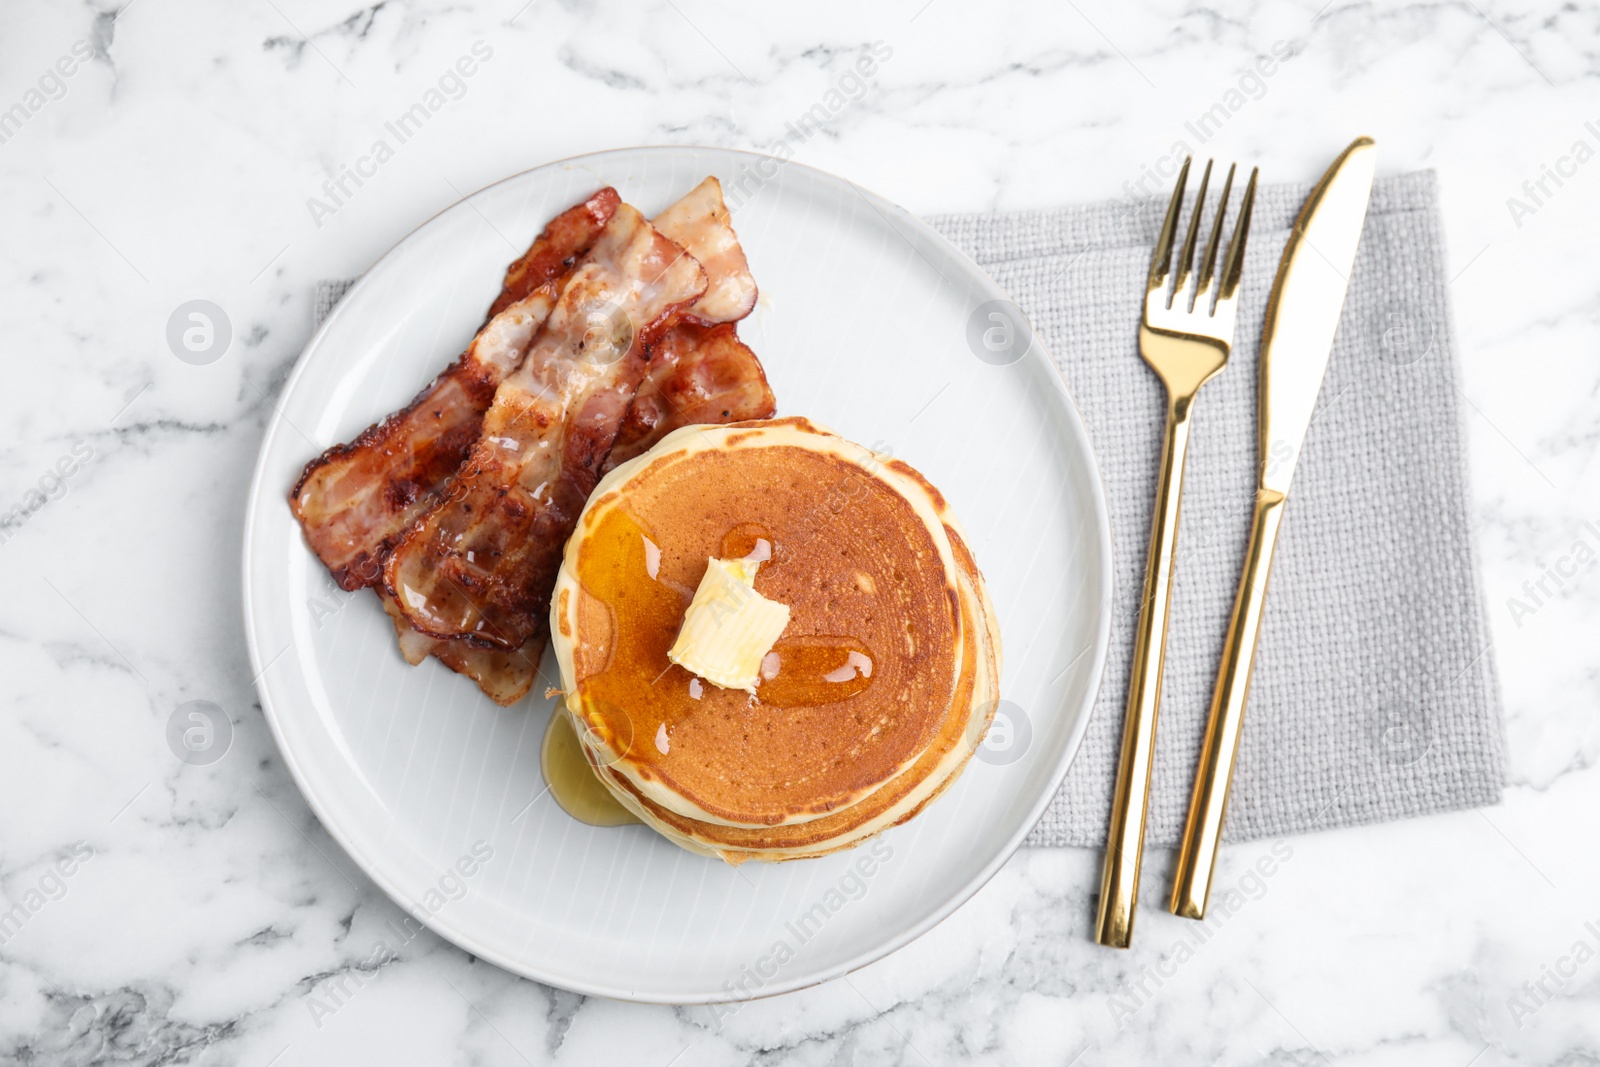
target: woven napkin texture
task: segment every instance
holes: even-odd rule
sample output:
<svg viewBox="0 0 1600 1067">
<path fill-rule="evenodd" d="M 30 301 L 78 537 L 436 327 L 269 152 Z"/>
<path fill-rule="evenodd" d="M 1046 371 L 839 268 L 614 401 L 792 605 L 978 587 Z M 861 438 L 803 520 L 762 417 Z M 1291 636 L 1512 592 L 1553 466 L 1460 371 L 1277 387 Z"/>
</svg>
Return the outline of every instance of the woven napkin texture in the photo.
<svg viewBox="0 0 1600 1067">
<path fill-rule="evenodd" d="M 1505 758 L 1499 699 L 1468 514 L 1468 492 L 1434 175 L 1424 171 L 1377 180 L 1329 365 L 1295 476 L 1274 562 L 1225 834 L 1243 840 L 1495 803 L 1503 785 Z M 1090 433 L 1107 488 L 1113 536 L 1116 595 L 1110 657 L 1087 736 L 1060 792 L 1028 839 L 1034 845 L 1101 845 L 1105 841 L 1162 441 L 1164 402 L 1161 384 L 1138 355 L 1137 332 L 1150 256 L 1166 202 L 1141 200 L 1035 212 L 944 216 L 929 220 L 989 272 L 1023 309 L 1061 369 Z M 1180 838 L 1220 654 L 1246 546 L 1255 485 L 1258 340 L 1276 265 L 1309 186 L 1271 185 L 1261 188 L 1248 242 L 1235 344 L 1227 367 L 1198 394 L 1188 457 L 1146 842 L 1166 847 Z"/>
<path fill-rule="evenodd" d="M 1245 840 L 1490 804 L 1501 796 L 1505 761 L 1499 698 L 1468 516 L 1468 493 L 1434 176 L 1423 171 L 1377 180 L 1318 408 L 1299 460 L 1273 570 L 1224 836 Z M 1140 199 L 1042 211 L 937 216 L 928 221 L 978 262 L 1017 301 L 1059 366 L 1088 427 L 1109 498 L 1117 589 L 1109 661 L 1085 740 L 1060 791 L 1025 843 L 1036 846 L 1103 846 L 1111 800 L 1163 432 L 1162 386 L 1138 355 L 1137 332 L 1149 260 L 1166 202 Z M 1309 185 L 1261 186 L 1248 243 L 1235 345 L 1228 366 L 1199 393 L 1190 440 L 1146 843 L 1169 847 L 1179 841 L 1219 657 L 1246 545 L 1255 485 L 1258 338 L 1277 262 Z M 317 286 L 315 314 L 319 324 L 352 282 L 327 280 Z"/>
</svg>

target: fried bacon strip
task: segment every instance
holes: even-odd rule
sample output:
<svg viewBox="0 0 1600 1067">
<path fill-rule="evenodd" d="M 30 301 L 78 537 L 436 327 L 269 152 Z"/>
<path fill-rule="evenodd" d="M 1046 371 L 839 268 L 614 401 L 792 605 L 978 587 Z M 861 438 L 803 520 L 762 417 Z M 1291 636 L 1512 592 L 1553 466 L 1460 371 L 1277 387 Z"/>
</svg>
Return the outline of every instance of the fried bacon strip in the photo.
<svg viewBox="0 0 1600 1067">
<path fill-rule="evenodd" d="M 738 339 L 733 322 L 710 326 L 684 321 L 667 328 L 652 351 L 648 373 L 639 387 L 603 468 L 604 473 L 643 453 L 675 429 L 688 425 L 725 423 L 770 417 L 776 411 L 776 401 L 757 356 Z"/>
<path fill-rule="evenodd" d="M 536 639 L 526 642 L 523 648 L 512 651 L 484 648 L 466 639 L 439 639 L 427 636 L 414 629 L 405 618 L 394 599 L 380 586 L 376 589 L 386 611 L 394 622 L 399 650 L 408 663 L 415 667 L 431 654 L 453 671 L 471 678 L 488 697 L 501 706 L 508 706 L 523 698 L 531 688 L 537 672 L 542 643 Z"/>
<path fill-rule="evenodd" d="M 666 333 L 651 355 L 650 368 L 623 423 L 624 458 L 642 452 L 676 427 L 696 422 L 734 421 L 770 416 L 776 407 L 757 356 L 736 339 L 732 322 L 750 313 L 758 294 L 716 178 L 709 177 L 654 220 L 657 229 L 683 247 L 708 270 L 707 292 Z M 431 653 L 456 672 L 472 678 L 489 697 L 502 705 L 516 702 L 532 687 L 545 640 L 542 628 L 515 651 L 475 647 L 471 639 L 429 637 L 412 628 L 392 596 L 379 591 L 394 624 L 402 655 L 414 666 Z M 718 322 L 716 327 L 696 323 Z"/>
<path fill-rule="evenodd" d="M 308 464 L 289 498 L 311 547 L 344 590 L 354 590 L 377 582 L 388 550 L 411 523 L 436 500 L 438 490 L 460 466 L 479 437 L 483 417 L 500 383 L 515 369 L 556 300 L 556 285 L 574 259 L 592 246 L 619 205 L 619 195 L 609 187 L 554 218 L 523 257 L 511 266 L 488 321 L 463 355 L 424 389 L 407 407 L 369 428 L 348 444 L 334 446 Z"/>
<path fill-rule="evenodd" d="M 758 298 L 758 291 L 745 254 L 734 230 L 718 179 L 708 176 L 695 188 L 659 215 L 653 222 L 657 229 L 684 248 L 701 263 L 707 274 L 708 286 L 706 293 L 686 311 L 684 317 L 707 326 L 738 321 L 752 312 Z"/>
<path fill-rule="evenodd" d="M 291 498 L 313 547 L 346 589 L 371 584 L 394 623 L 401 655 L 414 666 L 431 654 L 453 670 L 472 678 L 497 704 L 511 705 L 531 689 L 543 647 L 542 632 L 514 650 L 486 648 L 469 639 L 432 637 L 416 631 L 376 577 L 400 531 L 437 496 L 472 449 L 496 386 L 515 365 L 514 351 L 528 342 L 520 336 L 505 342 L 485 337 L 405 409 L 310 464 Z M 759 359 L 736 338 L 732 322 L 752 310 L 758 294 L 715 178 L 709 178 L 655 219 L 656 227 L 690 252 L 708 270 L 708 291 L 667 330 L 657 345 L 604 470 L 641 453 L 674 429 L 688 424 L 739 421 L 770 416 L 776 408 Z M 541 320 L 554 300 L 556 283 L 592 243 L 621 200 L 608 187 L 553 219 L 525 254 L 507 268 L 502 290 L 489 311 L 489 321 L 538 292 L 544 306 L 535 305 L 522 321 Z M 340 494 L 369 505 L 366 512 L 340 505 Z M 364 545 L 362 523 L 374 514 L 387 523 L 366 529 Z M 342 544 L 350 562 L 341 566 L 332 560 Z M 376 507 L 394 500 L 405 510 Z M 490 350 L 503 355 L 484 360 Z"/>
<path fill-rule="evenodd" d="M 501 384 L 484 422 L 482 437 L 440 501 L 400 538 L 384 567 L 384 585 L 412 627 L 435 638 L 471 638 L 484 647 L 515 651 L 544 632 L 550 590 L 563 545 L 600 473 L 645 368 L 644 353 L 663 328 L 707 293 L 707 276 L 700 263 L 626 204 L 618 207 L 600 238 L 563 282 L 557 303 L 519 368 Z"/>
</svg>

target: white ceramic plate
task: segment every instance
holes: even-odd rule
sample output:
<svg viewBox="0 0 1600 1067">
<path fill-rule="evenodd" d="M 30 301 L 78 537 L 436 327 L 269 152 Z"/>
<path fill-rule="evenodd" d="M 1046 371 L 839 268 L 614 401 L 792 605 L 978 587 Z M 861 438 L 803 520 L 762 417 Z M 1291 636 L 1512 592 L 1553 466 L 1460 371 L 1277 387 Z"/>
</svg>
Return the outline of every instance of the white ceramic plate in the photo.
<svg viewBox="0 0 1600 1067">
<path fill-rule="evenodd" d="M 832 175 L 767 157 L 716 149 L 645 148 L 589 155 L 515 175 L 453 206 L 405 238 L 353 288 L 314 337 L 287 384 L 262 446 L 249 501 L 243 571 L 247 632 L 264 708 L 287 764 L 322 824 L 390 897 L 445 938 L 513 972 L 571 990 L 623 999 L 678 1003 L 722 1001 L 801 988 L 869 963 L 925 932 L 975 892 L 1013 852 L 1053 795 L 1082 739 L 1106 654 L 1112 577 L 1107 512 L 1088 438 L 1054 364 L 1039 343 L 1007 366 L 978 358 L 968 338 L 1000 325 L 983 305 L 1004 296 L 971 260 L 907 212 Z M 307 460 L 402 405 L 467 344 L 511 261 L 551 216 L 608 183 L 648 214 L 663 208 L 709 173 L 721 177 L 763 298 L 739 332 L 763 360 L 783 414 L 800 414 L 912 463 L 947 494 L 968 531 L 1003 625 L 1005 722 L 957 784 L 918 818 L 863 848 L 815 860 L 737 869 L 681 851 L 641 826 L 596 829 L 571 820 L 544 791 L 537 755 L 552 703 L 538 694 L 505 710 L 432 661 L 412 669 L 396 653 L 391 626 L 371 592 L 341 593 L 305 545 L 285 498 Z"/>
</svg>

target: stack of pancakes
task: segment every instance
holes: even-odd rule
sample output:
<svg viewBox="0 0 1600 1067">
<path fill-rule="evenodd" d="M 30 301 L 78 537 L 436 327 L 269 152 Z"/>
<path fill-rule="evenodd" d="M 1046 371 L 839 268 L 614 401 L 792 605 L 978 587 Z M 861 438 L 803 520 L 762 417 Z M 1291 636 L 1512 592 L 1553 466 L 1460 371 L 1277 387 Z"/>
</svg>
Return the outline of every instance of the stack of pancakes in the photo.
<svg viewBox="0 0 1600 1067">
<path fill-rule="evenodd" d="M 641 820 L 686 849 L 732 861 L 803 859 L 851 846 L 916 814 L 957 777 L 987 729 L 998 699 L 999 634 L 977 567 L 943 496 L 913 469 L 796 418 L 680 429 L 600 482 L 567 545 L 552 601 L 551 628 L 565 695 L 587 758 L 605 787 Z M 791 608 L 790 623 L 764 662 L 757 692 L 717 688 L 666 658 L 710 558 L 762 559 L 754 590 Z"/>
</svg>

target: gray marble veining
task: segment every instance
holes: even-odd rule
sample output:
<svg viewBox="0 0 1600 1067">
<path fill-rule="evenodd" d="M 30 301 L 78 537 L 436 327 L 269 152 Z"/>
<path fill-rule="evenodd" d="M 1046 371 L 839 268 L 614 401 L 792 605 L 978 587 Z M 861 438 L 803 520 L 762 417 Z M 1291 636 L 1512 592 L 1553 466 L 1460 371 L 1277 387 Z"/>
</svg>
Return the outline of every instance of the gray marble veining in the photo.
<svg viewBox="0 0 1600 1067">
<path fill-rule="evenodd" d="M 1232 2 L 1221 6 L 931 2 L 799 6 L 385 0 L 369 7 L 141 1 L 14 8 L 0 37 L 0 325 L 11 372 L 0 396 L 0 679 L 0 1063 L 339 1063 L 730 1064 L 1322 1062 L 1489 1065 L 1600 1061 L 1599 655 L 1600 571 L 1600 271 L 1593 256 L 1600 188 L 1600 15 L 1583 4 Z M 1175 151 L 1257 160 L 1271 180 L 1307 180 L 1357 131 L 1380 139 L 1386 171 L 1434 167 L 1441 184 L 1479 547 L 1506 710 L 1512 784 L 1499 808 L 1230 848 L 1220 878 L 1237 899 L 1202 928 L 1167 916 L 1151 894 L 1134 951 L 1116 954 L 1089 943 L 1098 856 L 1077 850 L 1024 850 L 960 912 L 913 945 L 849 978 L 720 1014 L 588 1000 L 515 978 L 417 930 L 318 826 L 289 778 L 257 707 L 240 621 L 237 560 L 247 476 L 276 393 L 309 334 L 314 280 L 356 274 L 439 208 L 505 174 L 571 154 L 635 143 L 703 143 L 791 151 L 922 213 L 1045 206 L 1129 195 Z M 195 298 L 224 309 L 233 343 L 211 363 L 180 362 L 166 343 L 169 317 Z M 223 709 L 232 741 L 216 764 L 182 763 L 168 746 L 169 721 L 193 700 Z M 815 135 L 790 130 L 874 41 L 892 54 Z M 429 92 L 441 94 L 430 120 L 331 202 L 327 190 Z M 383 929 L 398 950 L 374 972 L 364 950 Z M 481 58 L 474 77 L 441 80 L 463 54 Z M 1247 77 L 1262 55 L 1280 57 L 1271 77 Z"/>
</svg>

